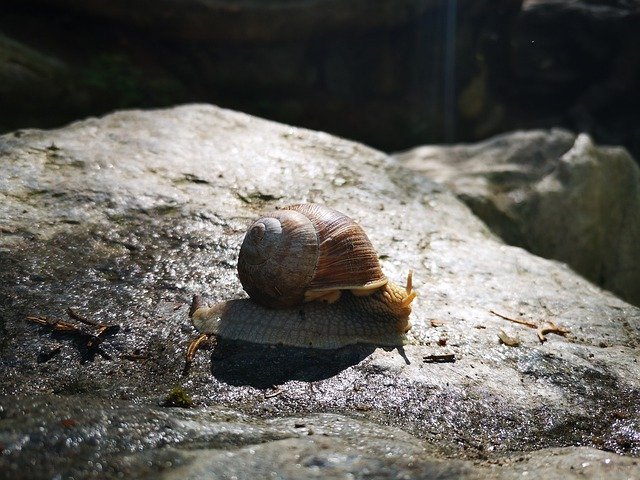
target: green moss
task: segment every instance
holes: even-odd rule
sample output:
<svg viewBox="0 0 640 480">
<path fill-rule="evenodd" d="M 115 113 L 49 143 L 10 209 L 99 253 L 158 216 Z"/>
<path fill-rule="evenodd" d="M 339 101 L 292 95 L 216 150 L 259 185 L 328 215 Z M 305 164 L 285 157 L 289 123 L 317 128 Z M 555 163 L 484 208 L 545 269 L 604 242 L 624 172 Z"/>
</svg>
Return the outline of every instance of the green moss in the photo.
<svg viewBox="0 0 640 480">
<path fill-rule="evenodd" d="M 162 405 L 166 407 L 192 408 L 194 404 L 187 392 L 183 387 L 176 386 L 167 394 Z"/>
</svg>

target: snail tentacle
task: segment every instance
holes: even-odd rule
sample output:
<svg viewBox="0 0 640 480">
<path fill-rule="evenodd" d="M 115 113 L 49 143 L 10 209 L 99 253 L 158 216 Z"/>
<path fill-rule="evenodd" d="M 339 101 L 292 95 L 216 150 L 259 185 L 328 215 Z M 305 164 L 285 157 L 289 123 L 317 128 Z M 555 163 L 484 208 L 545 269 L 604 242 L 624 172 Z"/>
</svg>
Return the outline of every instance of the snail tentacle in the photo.
<svg viewBox="0 0 640 480">
<path fill-rule="evenodd" d="M 409 270 L 407 278 L 407 281 L 405 289 L 406 293 L 406 297 L 402 301 L 402 305 L 407 308 L 413 301 L 417 296 L 417 292 L 413 291 L 412 283 L 413 271 Z"/>
</svg>

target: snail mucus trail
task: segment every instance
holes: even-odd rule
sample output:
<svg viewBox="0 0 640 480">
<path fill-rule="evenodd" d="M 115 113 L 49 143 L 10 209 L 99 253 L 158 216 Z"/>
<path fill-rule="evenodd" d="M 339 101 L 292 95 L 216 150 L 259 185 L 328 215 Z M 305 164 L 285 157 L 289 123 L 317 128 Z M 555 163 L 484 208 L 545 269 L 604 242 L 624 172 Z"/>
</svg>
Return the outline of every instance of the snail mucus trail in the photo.
<svg viewBox="0 0 640 480">
<path fill-rule="evenodd" d="M 403 346 L 410 327 L 411 303 L 417 295 L 412 288 L 412 273 L 408 275 L 406 286 L 399 286 L 389 281 L 381 269 L 377 254 L 363 229 L 351 218 L 331 208 L 317 204 L 301 204 L 268 213 L 254 222 L 247 231 L 239 254 L 238 272 L 241 283 L 250 298 L 230 300 L 207 308 L 196 296 L 190 312 L 193 324 L 203 335 L 190 345 L 186 360 L 191 361 L 200 343 L 212 334 L 218 337 L 257 343 L 328 349 L 361 343 L 392 347 Z"/>
</svg>

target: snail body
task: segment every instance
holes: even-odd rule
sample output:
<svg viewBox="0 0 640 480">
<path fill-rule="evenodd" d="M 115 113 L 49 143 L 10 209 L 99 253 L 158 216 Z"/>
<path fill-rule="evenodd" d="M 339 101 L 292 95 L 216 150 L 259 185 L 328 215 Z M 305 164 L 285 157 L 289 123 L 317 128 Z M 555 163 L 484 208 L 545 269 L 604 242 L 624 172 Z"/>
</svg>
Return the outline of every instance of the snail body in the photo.
<svg viewBox="0 0 640 480">
<path fill-rule="evenodd" d="M 377 254 L 363 229 L 351 218 L 331 208 L 316 204 L 302 204 L 269 213 L 255 221 L 248 229 L 240 250 L 238 265 L 239 278 L 250 299 L 228 301 L 209 307 L 192 308 L 192 321 L 200 332 L 244 341 L 321 348 L 335 348 L 350 344 L 367 343 L 389 346 L 402 345 L 409 328 L 410 304 L 416 296 L 409 273 L 406 286 L 399 286 L 389 281 L 382 271 Z"/>
</svg>

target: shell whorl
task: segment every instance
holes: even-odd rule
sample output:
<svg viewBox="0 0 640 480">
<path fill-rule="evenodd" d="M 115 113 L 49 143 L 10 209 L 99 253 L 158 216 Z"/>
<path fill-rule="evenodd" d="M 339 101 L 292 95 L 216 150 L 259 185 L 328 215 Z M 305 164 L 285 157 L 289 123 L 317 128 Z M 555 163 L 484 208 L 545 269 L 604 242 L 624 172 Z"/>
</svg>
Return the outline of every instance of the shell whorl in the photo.
<svg viewBox="0 0 640 480">
<path fill-rule="evenodd" d="M 331 208 L 316 204 L 302 204 L 287 207 L 282 210 L 270 213 L 255 221 L 250 227 L 243 242 L 238 263 L 239 276 L 244 289 L 252 299 L 269 307 L 287 307 L 303 303 L 310 293 L 343 290 L 365 291 L 377 289 L 386 284 L 387 280 L 380 267 L 376 252 L 363 229 L 351 218 Z"/>
<path fill-rule="evenodd" d="M 314 226 L 303 214 L 297 212 L 276 211 L 255 221 L 248 230 L 241 247 L 238 263 L 238 273 L 243 287 L 252 299 L 266 306 L 275 307 L 291 306 L 303 302 L 304 290 L 301 286 L 308 285 L 313 277 L 318 258 L 318 241 Z"/>
</svg>

